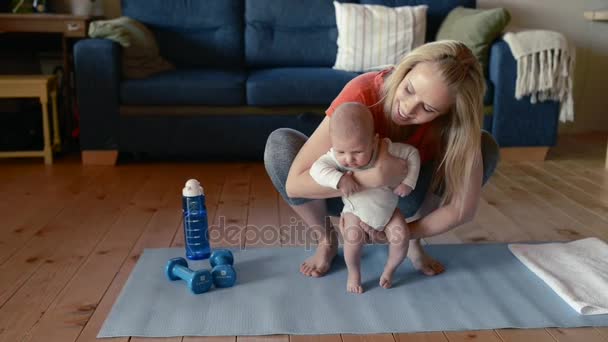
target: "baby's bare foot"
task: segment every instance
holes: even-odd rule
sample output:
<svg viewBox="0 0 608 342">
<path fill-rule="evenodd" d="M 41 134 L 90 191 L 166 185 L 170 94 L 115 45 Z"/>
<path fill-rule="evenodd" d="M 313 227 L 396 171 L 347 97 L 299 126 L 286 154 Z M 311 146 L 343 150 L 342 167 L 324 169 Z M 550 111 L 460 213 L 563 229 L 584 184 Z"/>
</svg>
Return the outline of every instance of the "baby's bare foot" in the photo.
<svg viewBox="0 0 608 342">
<path fill-rule="evenodd" d="M 380 283 L 379 281 L 380 286 L 386 289 L 391 288 L 392 286 L 392 282 L 393 272 L 389 272 L 385 270 L 381 276 L 380 279 Z"/>
<path fill-rule="evenodd" d="M 360 279 L 360 274 L 355 272 L 349 272 L 348 274 L 347 287 L 347 292 L 351 293 L 355 293 L 359 294 L 363 293 L 363 290 Z"/>
<path fill-rule="evenodd" d="M 416 269 L 420 271 L 424 274 L 428 276 L 432 276 L 437 275 L 445 271 L 445 267 L 438 261 L 434 259 L 426 253 L 418 240 L 416 241 L 411 241 L 409 246 L 408 255 L 413 265 Z"/>
</svg>

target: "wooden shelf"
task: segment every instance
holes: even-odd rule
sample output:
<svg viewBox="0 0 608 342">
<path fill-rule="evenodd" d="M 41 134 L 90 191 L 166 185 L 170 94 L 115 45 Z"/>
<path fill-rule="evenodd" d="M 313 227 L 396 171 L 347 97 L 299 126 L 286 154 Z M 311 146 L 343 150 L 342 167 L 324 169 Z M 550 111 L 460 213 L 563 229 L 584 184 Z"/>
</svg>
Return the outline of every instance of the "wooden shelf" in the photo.
<svg viewBox="0 0 608 342">
<path fill-rule="evenodd" d="M 587 20 L 594 21 L 608 21 L 608 8 L 603 10 L 590 11 L 586 11 L 584 12 L 584 16 Z"/>
</svg>

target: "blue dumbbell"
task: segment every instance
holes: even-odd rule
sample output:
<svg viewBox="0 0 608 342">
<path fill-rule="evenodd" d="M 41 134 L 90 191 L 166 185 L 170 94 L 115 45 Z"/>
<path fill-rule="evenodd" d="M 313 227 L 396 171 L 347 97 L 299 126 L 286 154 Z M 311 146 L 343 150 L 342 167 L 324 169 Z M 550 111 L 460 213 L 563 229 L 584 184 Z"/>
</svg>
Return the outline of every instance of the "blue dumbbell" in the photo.
<svg viewBox="0 0 608 342">
<path fill-rule="evenodd" d="M 168 279 L 172 281 L 180 279 L 186 281 L 188 287 L 192 293 L 197 294 L 206 292 L 212 287 L 212 274 L 207 270 L 200 270 L 194 271 L 188 268 L 187 262 L 184 258 L 178 257 L 169 260 L 166 266 L 165 272 Z"/>
<path fill-rule="evenodd" d="M 236 272 L 232 266 L 234 262 L 233 254 L 228 250 L 215 250 L 211 255 L 209 260 L 212 267 L 211 275 L 212 275 L 214 285 L 218 288 L 232 287 L 236 282 Z"/>
</svg>

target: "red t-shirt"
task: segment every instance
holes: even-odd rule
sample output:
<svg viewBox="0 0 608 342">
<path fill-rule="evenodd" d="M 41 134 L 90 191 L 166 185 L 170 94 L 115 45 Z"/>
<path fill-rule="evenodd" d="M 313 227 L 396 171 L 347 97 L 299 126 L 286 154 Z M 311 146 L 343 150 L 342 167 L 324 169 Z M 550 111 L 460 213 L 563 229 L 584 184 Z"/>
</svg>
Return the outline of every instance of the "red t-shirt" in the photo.
<svg viewBox="0 0 608 342">
<path fill-rule="evenodd" d="M 388 137 L 388 133 L 387 124 L 383 109 L 383 104 L 379 102 L 384 81 L 384 76 L 392 69 L 387 69 L 379 72 L 370 72 L 362 74 L 354 78 L 345 86 L 341 92 L 332 102 L 330 106 L 326 111 L 326 115 L 331 117 L 336 107 L 347 102 L 358 102 L 367 106 L 372 113 L 374 121 L 375 131 L 379 134 L 381 138 Z M 418 149 L 422 163 L 426 162 L 433 159 L 435 148 L 434 140 L 431 136 L 431 122 L 419 125 L 414 132 L 409 138 L 399 142 L 406 143 L 415 147 Z"/>
</svg>

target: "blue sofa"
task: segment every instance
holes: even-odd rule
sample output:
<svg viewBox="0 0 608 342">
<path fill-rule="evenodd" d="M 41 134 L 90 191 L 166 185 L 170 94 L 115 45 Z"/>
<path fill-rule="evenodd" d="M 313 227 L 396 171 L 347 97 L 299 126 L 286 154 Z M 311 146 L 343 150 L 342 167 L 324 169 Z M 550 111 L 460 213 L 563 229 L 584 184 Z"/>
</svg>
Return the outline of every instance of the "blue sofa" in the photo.
<svg viewBox="0 0 608 342">
<path fill-rule="evenodd" d="M 322 119 L 324 110 L 347 82 L 358 74 L 332 69 L 337 51 L 337 31 L 332 0 L 122 0 L 122 13 L 144 23 L 155 33 L 162 55 L 176 66 L 176 70 L 155 75 L 146 79 L 128 80 L 121 77 L 121 46 L 108 40 L 90 39 L 79 41 L 74 50 L 76 84 L 80 115 L 81 135 L 80 140 L 84 163 L 95 163 L 105 159 L 93 158 L 99 154 L 107 157 L 104 162 L 115 162 L 116 151 L 168 156 L 185 156 L 209 159 L 236 159 L 261 160 L 266 139 L 270 132 L 279 127 L 292 127 L 309 135 Z M 484 128 L 493 134 L 501 147 L 547 147 L 555 144 L 558 120 L 558 103 L 552 102 L 531 105 L 528 99 L 514 100 L 516 63 L 506 43 L 500 39 L 491 46 L 485 103 L 491 111 L 485 117 Z M 455 6 L 476 7 L 476 0 L 360 0 L 355 2 L 393 6 L 428 4 L 427 41 L 432 41 L 443 19 Z"/>
</svg>

